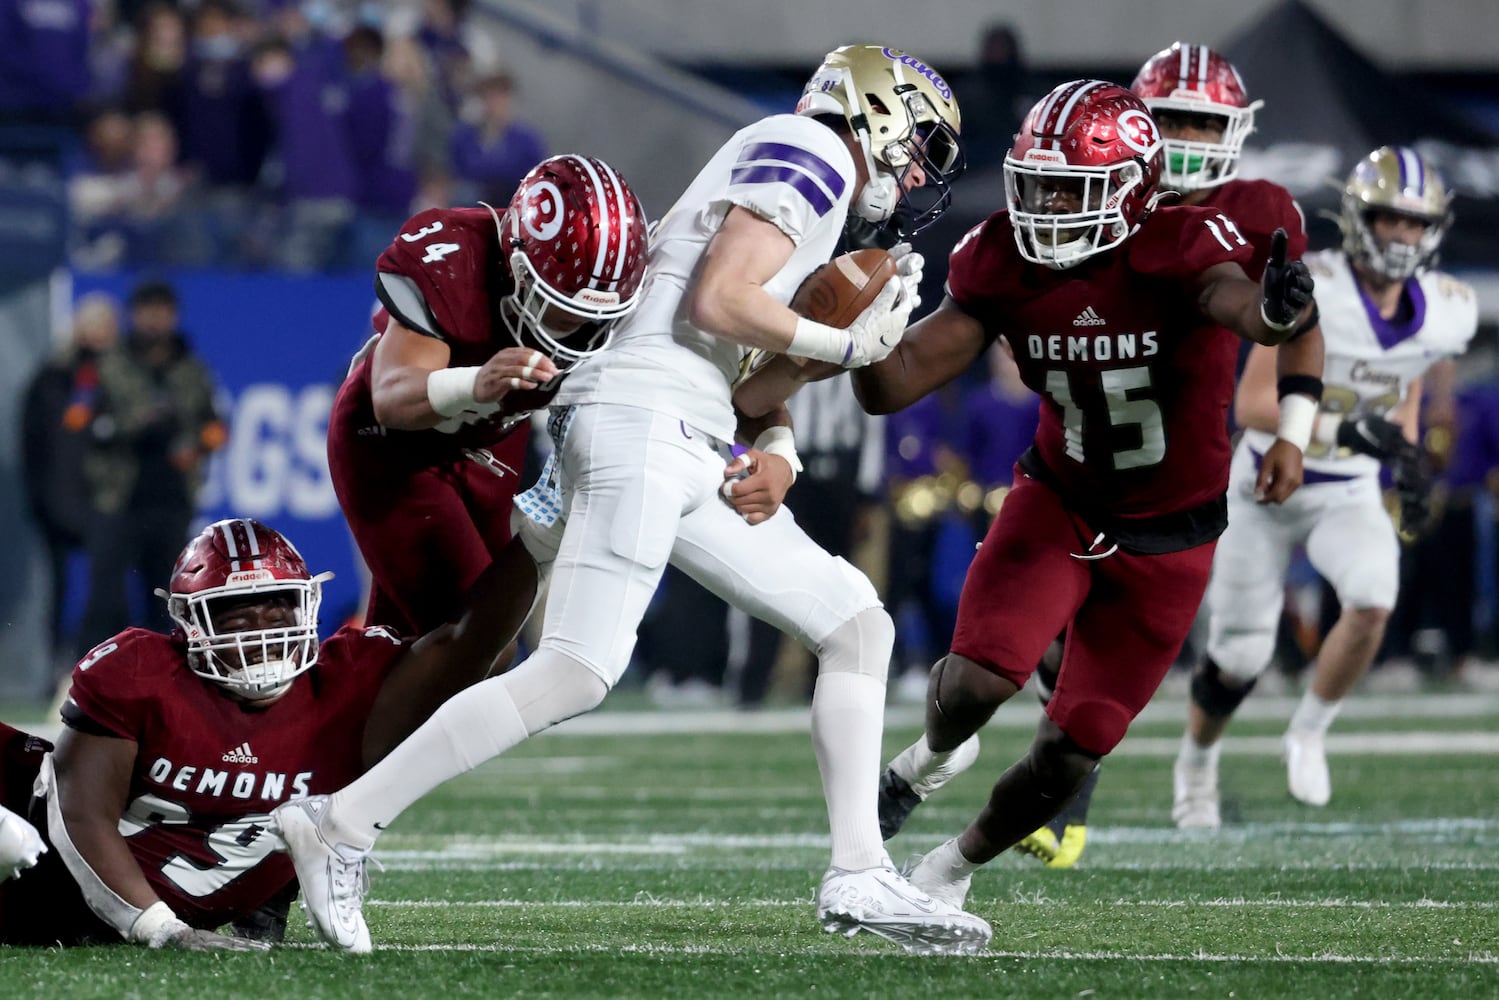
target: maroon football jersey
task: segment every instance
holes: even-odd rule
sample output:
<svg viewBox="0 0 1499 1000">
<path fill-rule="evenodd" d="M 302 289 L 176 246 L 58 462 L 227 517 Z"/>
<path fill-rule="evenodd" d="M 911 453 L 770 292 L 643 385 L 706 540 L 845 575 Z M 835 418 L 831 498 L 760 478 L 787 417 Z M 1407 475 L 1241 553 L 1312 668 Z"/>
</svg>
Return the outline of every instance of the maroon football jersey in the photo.
<svg viewBox="0 0 1499 1000">
<path fill-rule="evenodd" d="M 420 301 L 403 301 L 403 307 L 430 315 L 405 317 L 407 327 L 436 335 L 450 347 L 449 367 L 483 366 L 498 350 L 518 345 L 500 317 L 499 302 L 514 290 L 510 269 L 502 248 L 496 219 L 486 207 L 427 210 L 409 219 L 376 263 L 376 272 L 409 278 Z M 372 344 L 366 345 L 338 395 L 330 422 L 330 445 L 341 434 L 380 435 L 393 445 L 429 454 L 490 447 L 506 436 L 517 423 L 513 415 L 547 406 L 560 378 L 541 390 L 507 394 L 501 409 L 488 418 L 468 417 L 451 418 L 429 431 L 386 431 L 374 419 L 371 384 Z M 371 320 L 377 335 L 383 333 L 392 314 L 384 304 Z"/>
<path fill-rule="evenodd" d="M 1287 259 L 1296 261 L 1305 255 L 1308 243 L 1304 217 L 1298 205 L 1286 189 L 1269 181 L 1236 179 L 1206 190 L 1207 197 L 1198 207 L 1209 208 L 1224 215 L 1253 248 L 1253 260 L 1243 265 L 1248 276 L 1258 282 L 1268 259 L 1271 236 L 1278 227 L 1287 231 Z"/>
<path fill-rule="evenodd" d="M 153 889 L 184 920 L 197 927 L 213 928 L 261 907 L 296 877 L 289 856 L 276 852 L 267 831 L 269 810 L 289 799 L 338 790 L 363 772 L 363 729 L 386 671 L 406 647 L 383 629 L 344 629 L 322 644 L 317 667 L 295 681 L 284 696 L 264 709 L 247 706 L 188 669 L 185 646 L 159 633 L 132 628 L 97 647 L 75 667 L 69 699 L 79 712 L 108 732 L 138 744 L 127 807 L 119 827 Z"/>
<path fill-rule="evenodd" d="M 1026 262 L 1018 252 L 1007 212 L 998 212 L 963 238 L 951 254 L 947 291 L 959 306 L 983 323 L 990 337 L 1008 338 L 1025 383 L 1043 397 L 1035 445 L 1040 458 L 1052 472 L 1065 496 L 1079 507 L 1115 517 L 1146 517 L 1186 510 L 1218 498 L 1226 491 L 1230 451 L 1225 425 L 1232 394 L 1238 337 L 1209 323 L 1198 311 L 1196 281 L 1202 272 L 1219 263 L 1249 264 L 1252 251 L 1247 241 L 1213 209 L 1177 207 L 1157 209 L 1122 246 L 1064 271 Z"/>
</svg>

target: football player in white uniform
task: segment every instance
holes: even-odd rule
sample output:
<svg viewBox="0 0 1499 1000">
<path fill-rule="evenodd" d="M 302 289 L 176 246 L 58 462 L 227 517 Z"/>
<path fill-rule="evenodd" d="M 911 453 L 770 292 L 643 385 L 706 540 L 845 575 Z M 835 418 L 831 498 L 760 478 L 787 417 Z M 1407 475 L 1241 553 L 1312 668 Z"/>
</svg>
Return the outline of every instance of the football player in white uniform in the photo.
<svg viewBox="0 0 1499 1000">
<path fill-rule="evenodd" d="M 794 114 L 771 116 L 740 131 L 709 161 L 655 230 L 642 305 L 616 329 L 611 347 L 578 366 L 558 392 L 549 423 L 557 458 L 537 490 L 517 500 L 522 537 L 540 562 L 552 561 L 550 591 L 539 649 L 519 666 L 454 698 L 378 767 L 331 798 L 306 800 L 277 814 L 317 930 L 329 943 L 348 949 L 363 936 L 361 869 L 379 831 L 425 792 L 556 723 L 596 707 L 619 679 L 630 659 L 638 625 L 669 559 L 729 603 L 776 625 L 818 653 L 820 670 L 811 710 L 813 740 L 830 817 L 833 859 L 817 896 L 818 919 L 828 931 L 877 933 L 918 952 L 962 952 L 984 947 L 991 933 L 986 922 L 919 892 L 895 871 L 881 841 L 876 812 L 886 674 L 894 628 L 867 578 L 808 539 L 789 512 L 767 518 L 742 516 L 722 498 L 737 427 L 730 394 L 747 350 L 759 349 L 855 367 L 886 357 L 902 334 L 920 277 L 920 255 L 904 252 L 899 272 L 849 328 L 833 328 L 798 317 L 787 305 L 802 279 L 831 256 L 850 213 L 877 226 L 897 218 L 914 232 L 946 209 L 949 182 L 961 167 L 958 107 L 946 82 L 924 62 L 889 47 L 849 46 L 830 53 L 808 84 Z M 758 436 L 746 462 L 760 481 L 773 476 L 783 497 L 798 464 L 788 427 L 775 427 Z"/>
<path fill-rule="evenodd" d="M 1284 739 L 1290 793 L 1308 805 L 1326 805 L 1331 791 L 1323 739 L 1345 696 L 1365 672 L 1379 648 L 1398 591 L 1398 534 L 1381 501 L 1380 467 L 1388 466 L 1408 516 L 1422 510 L 1430 478 L 1428 456 L 1416 442 L 1423 375 L 1434 365 L 1462 353 L 1475 332 L 1477 316 L 1474 290 L 1451 276 L 1425 268 L 1451 223 L 1450 197 L 1439 175 L 1421 155 L 1408 147 L 1384 147 L 1359 162 L 1346 182 L 1339 220 L 1343 247 L 1306 256 L 1314 278 L 1326 353 L 1323 393 L 1301 489 L 1281 506 L 1259 505 L 1253 495 L 1255 470 L 1277 424 L 1274 348 L 1253 348 L 1235 399 L 1236 418 L 1246 429 L 1235 456 L 1229 496 L 1230 526 L 1219 541 L 1208 597 L 1211 620 L 1207 662 L 1193 678 L 1187 731 L 1174 768 L 1173 817 L 1180 827 L 1216 828 L 1220 823 L 1217 776 L 1218 742 L 1231 715 L 1269 663 L 1283 602 L 1285 573 L 1294 547 L 1304 544 L 1313 565 L 1335 589 L 1343 611 L 1320 649 L 1310 686 L 1293 715 Z"/>
</svg>

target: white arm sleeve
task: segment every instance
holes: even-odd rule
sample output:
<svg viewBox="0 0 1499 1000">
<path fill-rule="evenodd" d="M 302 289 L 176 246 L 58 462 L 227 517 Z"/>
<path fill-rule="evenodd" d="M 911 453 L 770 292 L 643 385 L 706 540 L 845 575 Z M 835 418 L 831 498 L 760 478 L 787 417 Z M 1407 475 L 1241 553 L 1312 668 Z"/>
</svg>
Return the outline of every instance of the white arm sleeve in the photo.
<svg viewBox="0 0 1499 1000">
<path fill-rule="evenodd" d="M 131 930 L 143 911 L 127 902 L 106 885 L 73 845 L 63 818 L 53 763 L 53 757 L 51 753 L 45 756 L 34 790 L 36 794 L 45 796 L 47 802 L 48 836 L 81 891 L 88 906 L 100 919 L 118 931 L 124 939 L 129 939 Z"/>
</svg>

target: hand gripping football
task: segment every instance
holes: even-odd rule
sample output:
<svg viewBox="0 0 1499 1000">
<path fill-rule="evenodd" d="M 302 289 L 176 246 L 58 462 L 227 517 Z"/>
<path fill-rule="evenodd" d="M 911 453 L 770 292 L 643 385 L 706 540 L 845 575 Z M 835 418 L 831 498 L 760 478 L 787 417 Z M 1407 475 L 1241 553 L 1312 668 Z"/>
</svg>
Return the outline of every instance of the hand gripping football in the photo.
<svg viewBox="0 0 1499 1000">
<path fill-rule="evenodd" d="M 888 281 L 898 273 L 896 259 L 884 249 L 871 248 L 854 251 L 835 258 L 810 273 L 793 296 L 789 307 L 803 317 L 837 328 L 846 328 L 870 305 Z M 840 364 L 797 358 L 802 364 L 801 381 L 820 381 L 844 370 Z"/>
</svg>

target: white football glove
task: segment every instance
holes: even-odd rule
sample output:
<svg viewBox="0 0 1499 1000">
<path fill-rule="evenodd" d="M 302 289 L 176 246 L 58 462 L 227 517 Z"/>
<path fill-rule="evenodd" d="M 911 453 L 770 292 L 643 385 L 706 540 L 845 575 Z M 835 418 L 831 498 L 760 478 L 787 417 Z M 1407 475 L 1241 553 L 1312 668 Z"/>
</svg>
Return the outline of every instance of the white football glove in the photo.
<svg viewBox="0 0 1499 1000">
<path fill-rule="evenodd" d="M 0 883 L 19 876 L 23 870 L 36 866 L 40 856 L 48 850 L 36 829 L 22 817 L 0 805 Z"/>
<path fill-rule="evenodd" d="M 921 303 L 919 288 L 923 279 L 924 265 L 924 256 L 913 251 L 911 244 L 903 242 L 897 244 L 889 251 L 896 262 L 899 276 L 905 293 L 912 303 L 912 310 L 919 308 Z"/>
<path fill-rule="evenodd" d="M 848 327 L 846 331 L 850 339 L 849 352 L 842 365 L 846 368 L 863 367 L 880 361 L 887 357 L 900 342 L 913 306 L 909 296 L 902 295 L 903 289 L 902 279 L 898 276 L 890 279 L 871 303 Z"/>
</svg>

